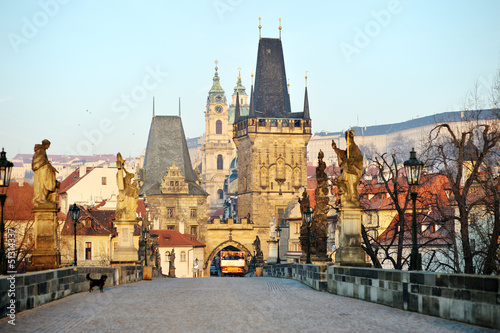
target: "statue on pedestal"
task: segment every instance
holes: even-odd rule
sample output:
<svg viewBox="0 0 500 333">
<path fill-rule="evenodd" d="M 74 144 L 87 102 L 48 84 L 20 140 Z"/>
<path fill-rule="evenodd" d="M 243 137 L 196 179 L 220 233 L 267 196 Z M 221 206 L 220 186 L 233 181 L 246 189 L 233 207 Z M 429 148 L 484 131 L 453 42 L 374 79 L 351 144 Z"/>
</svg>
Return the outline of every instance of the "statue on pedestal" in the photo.
<svg viewBox="0 0 500 333">
<path fill-rule="evenodd" d="M 360 207 L 358 188 L 363 169 L 363 157 L 359 148 L 354 141 L 354 137 L 356 133 L 354 130 L 350 130 L 345 133 L 346 139 L 346 150 L 342 150 L 337 147 L 335 141 L 332 139 L 332 147 L 336 153 L 341 170 L 341 174 L 337 180 L 337 186 L 339 190 L 340 201 L 340 205 L 344 207 Z"/>
<path fill-rule="evenodd" d="M 50 141 L 46 139 L 40 144 L 36 144 L 34 148 L 35 152 L 32 161 L 32 169 L 34 173 L 34 192 L 33 201 L 35 208 L 44 204 L 55 205 L 56 203 L 57 190 L 61 184 L 56 179 L 56 173 L 58 172 L 50 163 L 47 156 L 46 151 L 50 146 Z"/>
<path fill-rule="evenodd" d="M 123 220 L 136 220 L 136 213 L 138 205 L 137 202 L 139 195 L 139 189 L 137 184 L 133 182 L 134 175 L 126 171 L 124 166 L 125 158 L 124 160 L 119 152 L 117 155 L 117 166 L 118 170 L 117 175 L 117 181 L 119 192 L 117 199 L 116 214 L 116 220 L 120 221 Z"/>
</svg>

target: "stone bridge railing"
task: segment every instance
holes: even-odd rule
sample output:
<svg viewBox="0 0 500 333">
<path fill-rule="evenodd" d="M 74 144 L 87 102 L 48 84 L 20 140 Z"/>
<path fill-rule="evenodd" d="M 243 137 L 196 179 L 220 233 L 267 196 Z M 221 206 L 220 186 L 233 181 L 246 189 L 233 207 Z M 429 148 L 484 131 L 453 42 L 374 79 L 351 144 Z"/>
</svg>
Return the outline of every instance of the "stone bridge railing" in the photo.
<svg viewBox="0 0 500 333">
<path fill-rule="evenodd" d="M 72 267 L 27 273 L 0 277 L 0 318 L 7 316 L 15 311 L 17 313 L 72 294 L 89 290 L 89 283 L 86 279 L 87 273 L 90 273 L 92 278 L 98 279 L 103 274 L 107 275 L 105 288 L 112 286 L 139 281 L 143 279 L 143 267 L 131 265 L 129 266 L 107 267 Z"/>
<path fill-rule="evenodd" d="M 496 329 L 500 329 L 500 276 L 490 276 L 425 272 L 416 272 L 367 268 L 334 266 L 332 265 L 281 264 L 263 267 L 263 276 L 286 278 L 292 278 L 301 282 L 316 290 L 325 291 L 342 296 L 352 297 L 401 309 Z"/>
</svg>

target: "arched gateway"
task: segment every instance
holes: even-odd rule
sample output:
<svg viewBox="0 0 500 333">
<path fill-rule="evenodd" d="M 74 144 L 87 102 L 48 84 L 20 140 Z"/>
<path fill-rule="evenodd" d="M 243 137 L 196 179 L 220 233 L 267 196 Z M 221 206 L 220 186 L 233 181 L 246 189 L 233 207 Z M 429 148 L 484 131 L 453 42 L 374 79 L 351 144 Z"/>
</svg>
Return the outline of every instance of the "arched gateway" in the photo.
<svg viewBox="0 0 500 333">
<path fill-rule="evenodd" d="M 245 257 L 249 255 L 250 254 L 251 256 L 251 253 L 244 245 L 239 242 L 232 240 L 228 240 L 223 242 L 216 247 L 212 250 L 204 264 L 204 270 L 208 268 L 218 252 L 225 248 L 229 246 L 233 246 L 241 251 L 245 252 Z"/>
</svg>

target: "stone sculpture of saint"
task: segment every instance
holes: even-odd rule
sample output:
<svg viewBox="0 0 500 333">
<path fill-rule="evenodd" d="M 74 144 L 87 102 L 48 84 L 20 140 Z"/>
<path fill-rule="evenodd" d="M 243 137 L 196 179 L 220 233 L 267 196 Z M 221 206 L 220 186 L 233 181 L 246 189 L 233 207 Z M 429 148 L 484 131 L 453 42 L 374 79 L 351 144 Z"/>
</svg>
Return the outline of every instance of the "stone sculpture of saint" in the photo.
<svg viewBox="0 0 500 333">
<path fill-rule="evenodd" d="M 252 244 L 255 250 L 257 256 L 258 255 L 261 253 L 261 245 L 260 240 L 258 236 L 256 236 L 256 238 Z"/>
<path fill-rule="evenodd" d="M 332 147 L 337 155 L 339 163 L 341 169 L 341 173 L 337 180 L 337 186 L 339 190 L 340 202 L 341 207 L 360 207 L 358 188 L 359 182 L 362 174 L 363 166 L 363 157 L 359 148 L 354 141 L 355 131 L 353 130 L 346 131 L 346 150 L 342 150 L 337 147 L 335 141 L 332 140 Z"/>
<path fill-rule="evenodd" d="M 34 191 L 33 202 L 36 208 L 43 205 L 52 205 L 56 203 L 57 187 L 58 189 L 60 184 L 56 179 L 56 173 L 58 172 L 50 163 L 47 156 L 46 151 L 50 146 L 50 141 L 46 139 L 40 144 L 36 144 L 34 148 L 35 152 L 32 161 L 32 169 L 34 173 Z"/>
<path fill-rule="evenodd" d="M 139 195 L 139 189 L 137 184 L 133 182 L 134 175 L 126 171 L 124 165 L 125 160 L 124 160 L 119 152 L 117 155 L 117 166 L 118 170 L 117 175 L 117 181 L 119 192 L 117 199 L 116 212 L 115 217 L 117 221 L 132 220 L 136 220 L 137 202 Z"/>
</svg>

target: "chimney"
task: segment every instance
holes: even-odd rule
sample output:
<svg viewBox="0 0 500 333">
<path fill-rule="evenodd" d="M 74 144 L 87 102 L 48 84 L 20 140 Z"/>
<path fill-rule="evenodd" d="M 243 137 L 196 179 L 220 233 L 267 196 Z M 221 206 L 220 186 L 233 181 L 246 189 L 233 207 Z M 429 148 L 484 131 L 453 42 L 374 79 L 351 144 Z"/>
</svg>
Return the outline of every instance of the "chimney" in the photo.
<svg viewBox="0 0 500 333">
<path fill-rule="evenodd" d="M 85 165 L 83 165 L 79 167 L 79 178 L 81 178 L 86 175 L 87 171 L 87 169 Z"/>
</svg>

